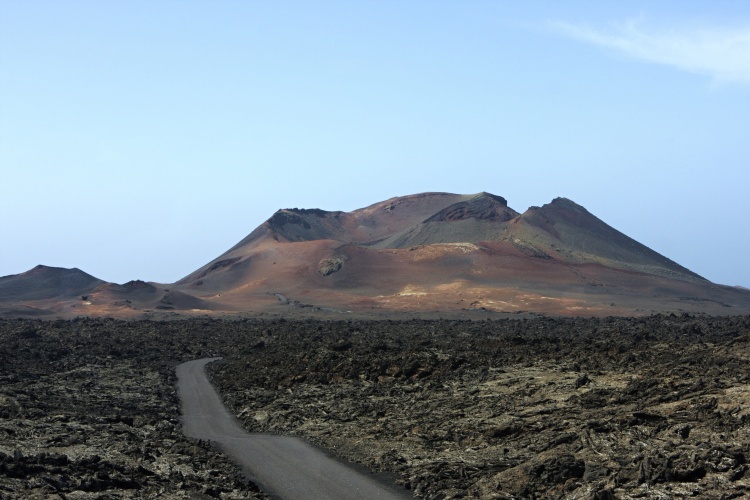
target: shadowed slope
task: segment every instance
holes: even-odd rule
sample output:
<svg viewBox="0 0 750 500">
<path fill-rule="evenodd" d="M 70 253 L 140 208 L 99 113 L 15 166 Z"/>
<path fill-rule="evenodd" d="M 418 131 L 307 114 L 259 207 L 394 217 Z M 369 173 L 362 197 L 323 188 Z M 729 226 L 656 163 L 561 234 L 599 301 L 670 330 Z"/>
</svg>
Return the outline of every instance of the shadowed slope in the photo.
<svg viewBox="0 0 750 500">
<path fill-rule="evenodd" d="M 407 248 L 418 245 L 422 245 L 446 243 L 476 243 L 482 241 L 494 241 L 501 240 L 508 227 L 507 223 L 518 216 L 517 212 L 509 208 L 504 198 L 486 193 L 482 193 L 468 197 L 441 210 L 422 221 L 389 237 L 371 244 L 375 248 Z"/>
<path fill-rule="evenodd" d="M 585 208 L 565 198 L 557 198 L 551 202 L 541 207 L 532 207 L 514 221 L 509 233 L 519 245 L 530 245 L 563 260 L 575 263 L 593 263 L 645 273 L 691 281 L 706 281 L 705 279 L 616 230 L 588 212 Z"/>
<path fill-rule="evenodd" d="M 20 274 L 0 277 L 0 301 L 44 300 L 58 297 L 63 298 L 68 298 L 87 293 L 105 282 L 86 273 L 76 268 L 70 269 L 39 265 L 28 271 Z"/>
<path fill-rule="evenodd" d="M 89 309 L 112 313 L 118 309 L 135 309 L 139 310 L 152 309 L 165 311 L 174 310 L 209 310 L 213 308 L 209 302 L 184 292 L 171 289 L 167 286 L 156 283 L 147 283 L 140 280 L 134 280 L 122 285 L 110 283 L 99 286 L 88 295 L 86 303 Z"/>
</svg>

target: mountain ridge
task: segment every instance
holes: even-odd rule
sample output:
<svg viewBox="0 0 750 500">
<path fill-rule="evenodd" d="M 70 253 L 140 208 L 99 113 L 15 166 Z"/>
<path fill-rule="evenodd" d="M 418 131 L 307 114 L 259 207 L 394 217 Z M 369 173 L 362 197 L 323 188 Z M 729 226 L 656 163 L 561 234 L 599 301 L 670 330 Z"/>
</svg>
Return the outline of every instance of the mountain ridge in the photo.
<svg viewBox="0 0 750 500">
<path fill-rule="evenodd" d="M 628 315 L 667 311 L 687 311 L 726 314 L 750 310 L 750 294 L 740 288 L 717 285 L 611 227 L 572 200 L 559 197 L 541 206 L 531 206 L 521 214 L 508 206 L 506 198 L 486 192 L 467 194 L 429 192 L 391 198 L 350 212 L 299 208 L 281 209 L 222 254 L 172 284 L 133 282 L 123 285 L 107 284 L 78 270 L 70 271 L 84 287 L 62 289 L 54 280 L 42 280 L 11 301 L 22 280 L 33 282 L 35 274 L 56 274 L 44 269 L 0 278 L 0 302 L 12 302 L 7 310 L 28 307 L 51 310 L 58 314 L 90 314 L 131 316 L 148 311 L 169 311 L 184 314 L 289 314 L 296 311 L 350 311 L 354 314 L 426 313 L 458 315 L 479 310 L 507 314 L 522 312 L 565 315 Z"/>
</svg>

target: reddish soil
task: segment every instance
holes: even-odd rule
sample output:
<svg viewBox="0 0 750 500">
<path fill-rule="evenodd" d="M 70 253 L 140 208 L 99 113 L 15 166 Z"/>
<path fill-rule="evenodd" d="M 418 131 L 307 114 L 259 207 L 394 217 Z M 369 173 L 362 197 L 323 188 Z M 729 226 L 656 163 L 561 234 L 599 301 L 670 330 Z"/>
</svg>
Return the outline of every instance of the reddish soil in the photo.
<svg viewBox="0 0 750 500">
<path fill-rule="evenodd" d="M 47 315 L 51 317 L 103 316 L 133 318 L 284 315 L 288 316 L 384 318 L 409 314 L 425 317 L 475 318 L 478 313 L 500 318 L 512 314 L 535 314 L 561 316 L 639 316 L 658 313 L 750 314 L 750 290 L 714 284 L 615 230 L 574 202 L 560 198 L 520 214 L 507 206 L 504 198 L 486 193 L 471 195 L 427 193 L 391 199 L 353 212 L 329 212 L 317 209 L 282 209 L 227 252 L 173 284 L 143 283 L 120 285 L 106 284 L 80 271 L 39 267 L 26 273 L 0 278 L 0 317 Z M 288 298 L 280 303 L 278 294 Z"/>
</svg>

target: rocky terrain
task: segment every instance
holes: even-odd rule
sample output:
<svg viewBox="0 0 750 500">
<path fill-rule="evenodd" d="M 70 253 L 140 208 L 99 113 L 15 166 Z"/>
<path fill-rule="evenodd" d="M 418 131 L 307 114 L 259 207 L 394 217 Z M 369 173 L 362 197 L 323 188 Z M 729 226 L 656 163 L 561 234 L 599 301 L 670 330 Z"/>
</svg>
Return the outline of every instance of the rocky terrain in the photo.
<svg viewBox="0 0 750 500">
<path fill-rule="evenodd" d="M 175 360 L 203 355 L 203 335 L 181 338 L 148 322 L 128 324 L 116 322 L 83 320 L 66 322 L 0 321 L 0 495 L 0 499 L 35 498 L 43 499 L 168 498 L 265 498 L 253 484 L 244 479 L 231 463 L 207 443 L 187 439 L 181 434 L 174 371 Z"/>
<path fill-rule="evenodd" d="M 199 319 L 173 322 L 94 320 L 53 321 L 0 320 L 0 498 L 259 498 L 262 494 L 215 450 L 181 436 L 173 369 L 181 361 L 220 354 L 226 359 L 211 365 L 210 373 L 228 405 L 249 430 L 300 435 L 331 450 L 339 456 L 384 472 L 422 498 L 738 498 L 750 495 L 750 367 L 750 317 L 656 316 L 640 318 L 550 319 L 483 321 L 312 321 Z"/>
<path fill-rule="evenodd" d="M 732 498 L 750 495 L 747 459 L 750 455 L 750 318 L 703 318 L 656 316 L 642 319 L 590 319 L 477 322 L 280 323 L 258 326 L 258 332 L 239 343 L 224 365 L 215 366 L 214 376 L 228 403 L 249 430 L 298 434 L 376 470 L 394 472 L 400 482 L 424 498 L 673 498 L 677 497 Z"/>
</svg>

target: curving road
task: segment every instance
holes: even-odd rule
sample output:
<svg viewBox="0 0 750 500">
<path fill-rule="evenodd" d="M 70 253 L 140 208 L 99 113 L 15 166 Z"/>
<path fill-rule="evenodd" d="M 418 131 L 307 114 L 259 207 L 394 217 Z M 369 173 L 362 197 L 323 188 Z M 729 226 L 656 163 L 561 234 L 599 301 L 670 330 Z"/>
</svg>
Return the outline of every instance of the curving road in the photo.
<svg viewBox="0 0 750 500">
<path fill-rule="evenodd" d="M 268 494 L 285 500 L 310 499 L 401 499 L 410 498 L 404 493 L 385 485 L 345 464 L 332 458 L 298 438 L 247 433 L 227 411 L 217 393 L 206 377 L 204 369 L 205 365 L 220 358 L 207 358 L 184 363 L 176 367 L 178 393 L 181 401 L 183 432 L 188 437 L 215 442 L 223 452 L 243 468 Z"/>
</svg>

